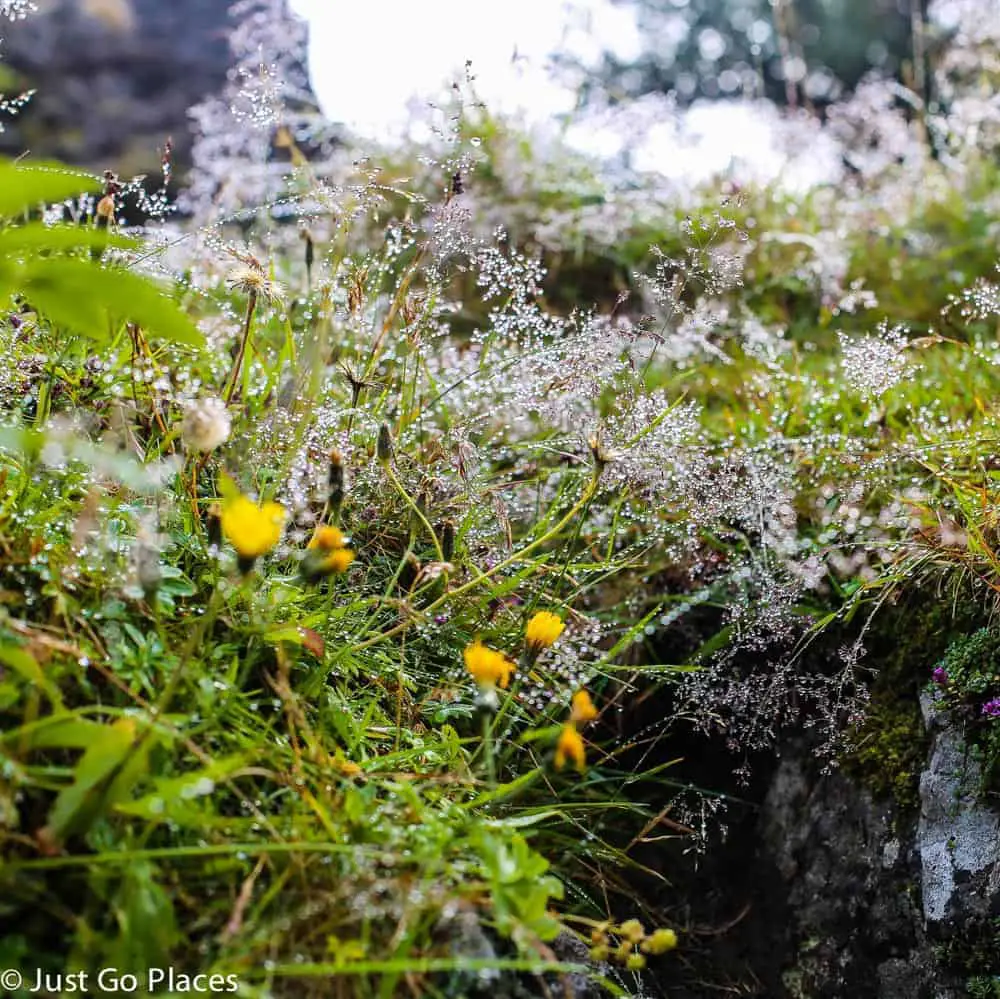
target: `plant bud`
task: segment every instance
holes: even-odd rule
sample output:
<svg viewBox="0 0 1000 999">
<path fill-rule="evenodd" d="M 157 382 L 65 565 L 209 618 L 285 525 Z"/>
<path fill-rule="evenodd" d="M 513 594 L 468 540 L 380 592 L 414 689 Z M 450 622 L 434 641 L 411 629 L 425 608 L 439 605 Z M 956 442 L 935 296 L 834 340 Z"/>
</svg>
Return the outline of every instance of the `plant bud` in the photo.
<svg viewBox="0 0 1000 999">
<path fill-rule="evenodd" d="M 376 453 L 379 461 L 383 464 L 387 464 L 392 461 L 394 454 L 393 442 L 390 429 L 386 423 L 382 423 L 380 427 L 378 436 Z"/>
<path fill-rule="evenodd" d="M 399 586 L 402 591 L 408 591 L 415 583 L 421 571 L 422 566 L 419 560 L 412 552 L 408 552 L 404 560 L 404 563 L 399 576 Z"/>
<path fill-rule="evenodd" d="M 113 196 L 109 194 L 102 197 L 96 205 L 95 213 L 98 219 L 102 220 L 106 223 L 114 219 L 115 211 L 115 201 Z"/>
<path fill-rule="evenodd" d="M 222 542 L 222 509 L 220 503 L 213 503 L 207 508 L 205 519 L 205 525 L 209 549 L 217 551 L 221 548 Z"/>
<path fill-rule="evenodd" d="M 454 521 L 450 520 L 444 521 L 441 531 L 441 541 L 443 560 L 449 563 L 453 560 L 456 535 L 456 529 Z"/>
<path fill-rule="evenodd" d="M 339 514 L 345 495 L 345 477 L 342 453 L 337 449 L 333 449 L 328 457 L 330 462 L 328 483 L 329 489 L 328 500 L 335 519 Z"/>
</svg>

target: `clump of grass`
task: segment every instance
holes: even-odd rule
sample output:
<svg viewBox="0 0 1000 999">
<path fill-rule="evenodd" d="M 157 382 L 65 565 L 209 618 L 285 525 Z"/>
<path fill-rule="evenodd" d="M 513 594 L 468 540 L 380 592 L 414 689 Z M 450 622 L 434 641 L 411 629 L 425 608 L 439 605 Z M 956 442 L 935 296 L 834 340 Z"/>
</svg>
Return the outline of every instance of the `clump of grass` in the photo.
<svg viewBox="0 0 1000 999">
<path fill-rule="evenodd" d="M 693 207 L 654 201 L 653 221 L 611 217 L 617 236 L 575 263 L 605 281 L 591 299 L 551 277 L 570 273 L 567 249 L 590 231 L 593 197 L 623 193 L 574 160 L 566 191 L 546 179 L 544 211 L 518 204 L 511 229 L 496 224 L 510 175 L 539 177 L 510 154 L 517 138 L 461 99 L 422 148 L 384 155 L 384 168 L 334 150 L 312 163 L 297 145 L 303 120 L 282 102 L 280 55 L 265 2 L 242 4 L 241 63 L 225 95 L 203 107 L 187 227 L 164 222 L 140 242 L 117 223 L 128 185 L 0 163 L 0 288 L 13 302 L 0 323 L 8 364 L 0 375 L 0 604 L 0 966 L 159 968 L 237 975 L 247 991 L 386 996 L 491 987 L 497 972 L 541 976 L 588 972 L 619 989 L 648 963 L 674 975 L 686 935 L 672 905 L 633 899 L 628 880 L 634 846 L 694 831 L 707 799 L 684 785 L 681 740 L 689 727 L 721 733 L 738 758 L 775 746 L 790 726 L 815 728 L 829 761 L 864 719 L 871 679 L 863 649 L 879 618 L 820 669 L 804 653 L 814 635 L 922 581 L 995 602 L 997 566 L 994 502 L 996 295 L 972 273 L 954 301 L 947 336 L 929 328 L 941 303 L 900 293 L 939 271 L 956 222 L 951 188 L 936 201 L 904 184 L 917 159 L 876 171 L 857 190 L 813 192 L 796 205 L 767 190 Z M 905 219 L 923 247 L 869 285 L 853 269 L 867 248 L 835 225 L 839 213 L 880 217 L 908 191 Z M 659 697 L 669 706 L 646 731 L 622 730 L 620 710 L 634 700 Z M 971 190 L 993 169 L 985 161 L 953 181 Z M 969 261 L 995 252 L 976 221 Z M 656 655 L 682 632 L 680 662 Z M 256 77 L 251 63 L 262 50 L 276 55 Z M 564 957 L 573 936 L 590 958 Z M 901 783 L 919 760 L 899 756 Z M 271 137 L 292 161 L 274 164 Z M 39 201 L 63 207 L 34 219 Z"/>
</svg>

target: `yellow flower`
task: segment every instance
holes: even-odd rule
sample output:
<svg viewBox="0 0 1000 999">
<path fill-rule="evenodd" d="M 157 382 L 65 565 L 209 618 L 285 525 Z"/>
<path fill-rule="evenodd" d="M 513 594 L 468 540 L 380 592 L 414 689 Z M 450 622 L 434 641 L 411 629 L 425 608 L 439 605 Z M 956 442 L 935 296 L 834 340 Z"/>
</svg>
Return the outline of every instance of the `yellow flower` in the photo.
<svg viewBox="0 0 1000 999">
<path fill-rule="evenodd" d="M 529 651 L 533 656 L 537 656 L 542 650 L 549 647 L 559 638 L 565 627 L 563 620 L 554 613 L 547 611 L 539 611 L 531 617 L 526 626 L 525 637 Z"/>
<path fill-rule="evenodd" d="M 279 503 L 267 502 L 259 506 L 245 496 L 238 495 L 224 504 L 221 517 L 222 531 L 236 550 L 243 570 L 247 571 L 255 559 L 275 547 L 280 540 L 286 515 L 283 507 Z"/>
<path fill-rule="evenodd" d="M 567 762 L 572 762 L 578 771 L 582 772 L 585 767 L 585 749 L 584 742 L 574 723 L 568 723 L 563 726 L 557 743 L 555 757 L 555 766 L 557 770 L 562 770 Z"/>
<path fill-rule="evenodd" d="M 632 944 L 638 944 L 645 936 L 645 931 L 640 921 L 634 918 L 625 921 L 618 928 L 618 935 Z"/>
<path fill-rule="evenodd" d="M 311 549 L 318 548 L 324 551 L 331 551 L 346 547 L 346 539 L 342 532 L 336 527 L 331 525 L 320 525 L 307 547 Z"/>
<path fill-rule="evenodd" d="M 345 572 L 355 559 L 355 554 L 351 549 L 345 548 L 338 548 L 329 553 L 322 562 L 322 568 L 329 573 L 340 573 Z"/>
<path fill-rule="evenodd" d="M 577 724 L 585 724 L 598 716 L 598 712 L 589 694 L 584 688 L 573 694 L 570 721 Z"/>
<path fill-rule="evenodd" d="M 463 656 L 466 667 L 472 676 L 481 687 L 490 688 L 498 685 L 505 690 L 509 683 L 511 674 L 515 668 L 514 663 L 503 654 L 484 645 L 478 639 L 464 649 Z"/>
<path fill-rule="evenodd" d="M 641 949 L 646 952 L 651 954 L 658 955 L 666 952 L 672 950 L 677 947 L 678 939 L 676 932 L 672 929 L 662 928 L 654 931 L 643 943 Z"/>
<path fill-rule="evenodd" d="M 308 582 L 315 582 L 328 575 L 345 572 L 355 559 L 354 551 L 346 547 L 346 538 L 338 528 L 330 525 L 322 525 L 316 531 L 300 564 L 300 575 Z"/>
</svg>

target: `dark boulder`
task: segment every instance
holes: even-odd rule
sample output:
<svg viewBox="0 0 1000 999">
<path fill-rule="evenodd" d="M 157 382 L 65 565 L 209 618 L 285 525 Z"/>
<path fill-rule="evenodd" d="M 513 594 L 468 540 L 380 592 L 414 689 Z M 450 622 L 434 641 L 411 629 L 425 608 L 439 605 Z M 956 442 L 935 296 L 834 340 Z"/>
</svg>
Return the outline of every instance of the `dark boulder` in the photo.
<svg viewBox="0 0 1000 999">
<path fill-rule="evenodd" d="M 182 168 L 188 161 L 191 142 L 189 107 L 224 86 L 231 58 L 228 42 L 230 0 L 41 0 L 38 11 L 23 20 L 3 25 L 3 46 L 0 57 L 19 87 L 38 89 L 31 102 L 17 117 L 5 120 L 0 139 L 0 154 L 17 155 L 28 151 L 33 158 L 54 158 L 98 169 L 112 167 L 121 175 L 157 172 L 165 139 L 172 135 L 176 161 Z"/>
</svg>

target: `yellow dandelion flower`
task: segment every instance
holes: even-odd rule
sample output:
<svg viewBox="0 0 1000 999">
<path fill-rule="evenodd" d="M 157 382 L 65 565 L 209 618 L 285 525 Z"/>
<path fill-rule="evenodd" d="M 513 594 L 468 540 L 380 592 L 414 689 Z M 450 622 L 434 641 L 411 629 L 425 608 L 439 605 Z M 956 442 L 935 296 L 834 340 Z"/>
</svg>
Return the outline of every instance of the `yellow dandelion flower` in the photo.
<svg viewBox="0 0 1000 999">
<path fill-rule="evenodd" d="M 355 559 L 355 552 L 344 546 L 346 539 L 340 530 L 331 526 L 322 526 L 317 531 L 300 563 L 300 574 L 306 582 L 315 582 L 327 576 L 345 572 Z"/>
<path fill-rule="evenodd" d="M 565 627 L 564 621 L 557 615 L 549 611 L 539 611 L 533 615 L 527 623 L 525 630 L 525 637 L 529 652 L 534 656 L 538 655 L 542 650 L 551 646 L 561 635 Z"/>
<path fill-rule="evenodd" d="M 280 540 L 286 515 L 284 508 L 276 502 L 267 502 L 259 506 L 244 495 L 238 495 L 224 504 L 221 516 L 221 525 L 223 533 L 237 551 L 241 569 L 248 571 L 255 559 L 274 548 Z"/>
<path fill-rule="evenodd" d="M 331 525 L 320 525 L 307 547 L 311 549 L 318 548 L 324 551 L 331 551 L 347 547 L 345 535 L 336 527 Z"/>
<path fill-rule="evenodd" d="M 584 688 L 574 693 L 572 699 L 570 721 L 577 724 L 585 724 L 598 717 L 598 712 L 589 694 Z"/>
<path fill-rule="evenodd" d="M 345 548 L 338 548 L 329 553 L 325 558 L 322 564 L 325 569 L 328 573 L 341 573 L 346 571 L 355 559 L 355 554 L 351 549 Z"/>
<path fill-rule="evenodd" d="M 511 675 L 515 669 L 514 663 L 503 654 L 484 645 L 478 639 L 464 649 L 463 656 L 467 670 L 481 687 L 491 688 L 497 685 L 504 689 L 508 687 Z"/>
<path fill-rule="evenodd" d="M 584 742 L 574 723 L 568 723 L 563 726 L 557 743 L 555 757 L 555 766 L 557 770 L 562 770 L 568 762 L 572 762 L 577 770 L 581 772 L 585 769 L 585 747 Z"/>
</svg>

